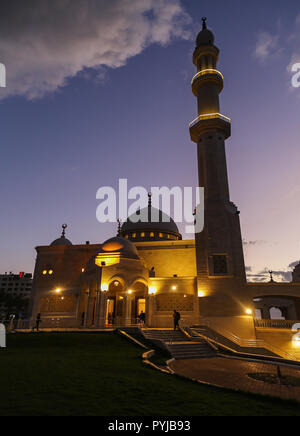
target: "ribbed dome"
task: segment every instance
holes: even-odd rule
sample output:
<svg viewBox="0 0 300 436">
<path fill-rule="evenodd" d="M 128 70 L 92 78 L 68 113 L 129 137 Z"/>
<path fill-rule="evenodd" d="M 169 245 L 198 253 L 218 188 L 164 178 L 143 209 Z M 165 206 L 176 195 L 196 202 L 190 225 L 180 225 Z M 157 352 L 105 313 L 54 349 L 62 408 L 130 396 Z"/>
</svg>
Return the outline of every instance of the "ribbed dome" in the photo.
<svg viewBox="0 0 300 436">
<path fill-rule="evenodd" d="M 121 235 L 128 237 L 132 240 L 149 240 L 158 239 L 162 240 L 173 239 L 182 239 L 177 226 L 173 219 L 163 212 L 149 205 L 148 207 L 143 209 L 130 217 L 128 219 L 121 227 Z M 138 216 L 140 221 L 136 222 L 137 218 Z"/>
<path fill-rule="evenodd" d="M 135 259 L 139 259 L 138 253 L 136 248 L 134 244 L 130 241 L 127 239 L 118 236 L 113 238 L 112 238 L 103 243 L 100 248 L 99 254 L 114 253 L 120 253 L 121 257 Z"/>
</svg>

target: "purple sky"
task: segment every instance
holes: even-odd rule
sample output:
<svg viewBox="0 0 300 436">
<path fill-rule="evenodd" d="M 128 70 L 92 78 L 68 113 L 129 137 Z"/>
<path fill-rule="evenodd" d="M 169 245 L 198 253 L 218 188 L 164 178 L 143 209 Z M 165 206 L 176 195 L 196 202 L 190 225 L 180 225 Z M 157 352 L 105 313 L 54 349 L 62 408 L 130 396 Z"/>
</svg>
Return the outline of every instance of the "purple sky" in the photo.
<svg viewBox="0 0 300 436">
<path fill-rule="evenodd" d="M 188 123 L 196 117 L 196 100 L 191 91 L 190 82 L 195 72 L 192 60 L 195 38 L 201 27 L 201 16 L 208 16 L 208 27 L 214 31 L 217 45 L 221 50 L 219 66 L 225 77 L 225 88 L 221 96 L 222 113 L 232 118 L 232 138 L 227 141 L 227 151 L 231 198 L 240 208 L 246 260 L 254 275 L 270 268 L 276 271 L 289 271 L 288 266 L 300 258 L 299 218 L 300 206 L 299 135 L 300 89 L 291 88 L 290 64 L 300 62 L 300 6 L 298 0 L 270 0 L 246 2 L 235 0 L 208 2 L 196 0 L 183 1 L 171 0 L 83 0 L 59 2 L 50 0 L 4 0 L 1 4 L 0 31 L 0 61 L 7 66 L 7 88 L 0 89 L 1 148 L 0 171 L 1 192 L 0 237 L 0 271 L 33 271 L 36 245 L 47 245 L 59 236 L 61 223 L 69 223 L 67 235 L 73 243 L 100 243 L 117 232 L 113 224 L 99 224 L 96 219 L 96 190 L 103 185 L 116 186 L 119 178 L 128 178 L 129 186 L 197 186 L 196 146 L 189 139 Z M 280 273 L 276 279 L 289 277 Z"/>
</svg>

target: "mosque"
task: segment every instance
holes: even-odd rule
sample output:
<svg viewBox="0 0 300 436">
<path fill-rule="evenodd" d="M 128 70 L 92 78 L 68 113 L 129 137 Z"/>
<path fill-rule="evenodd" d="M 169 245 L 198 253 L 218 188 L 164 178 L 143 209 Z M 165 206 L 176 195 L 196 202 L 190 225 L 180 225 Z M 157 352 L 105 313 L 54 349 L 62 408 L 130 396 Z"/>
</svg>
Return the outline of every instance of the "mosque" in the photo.
<svg viewBox="0 0 300 436">
<path fill-rule="evenodd" d="M 191 139 L 197 147 L 199 186 L 205 188 L 205 229 L 191 240 L 183 240 L 176 223 L 170 218 L 168 223 L 159 210 L 159 222 L 152 222 L 153 210 L 150 196 L 148 207 L 144 211 L 149 217 L 148 222 L 132 223 L 130 219 L 119 226 L 118 235 L 101 244 L 73 245 L 66 237 L 66 225 L 64 225 L 61 237 L 48 246 L 36 247 L 37 255 L 33 284 L 32 321 L 41 312 L 44 327 L 87 328 L 103 328 L 109 326 L 130 326 L 136 324 L 138 315 L 143 311 L 146 315 L 146 326 L 154 328 L 163 328 L 172 326 L 172 315 L 174 308 L 181 313 L 181 323 L 186 326 L 209 323 L 217 330 L 228 331 L 242 338 L 257 338 L 257 329 L 265 327 L 274 328 L 271 312 L 275 307 L 279 314 L 277 322 L 282 322 L 281 328 L 292 325 L 291 321 L 300 319 L 300 264 L 295 268 L 292 283 L 248 283 L 246 278 L 239 210 L 230 199 L 225 148 L 225 141 L 231 136 L 231 119 L 221 113 L 219 95 L 223 88 L 223 75 L 217 68 L 219 50 L 214 43 L 215 39 L 203 18 L 203 28 L 197 37 L 193 60 L 197 72 L 192 81 L 192 91 L 198 102 L 198 116 L 189 126 Z"/>
</svg>

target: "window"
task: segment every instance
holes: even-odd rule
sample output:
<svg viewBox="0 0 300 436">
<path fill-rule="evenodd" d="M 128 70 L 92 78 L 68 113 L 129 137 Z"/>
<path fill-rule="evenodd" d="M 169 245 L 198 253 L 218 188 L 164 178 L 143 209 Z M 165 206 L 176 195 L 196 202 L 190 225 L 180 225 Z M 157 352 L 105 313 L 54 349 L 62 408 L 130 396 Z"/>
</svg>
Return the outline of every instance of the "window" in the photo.
<svg viewBox="0 0 300 436">
<path fill-rule="evenodd" d="M 224 275 L 228 274 L 227 256 L 225 255 L 213 255 L 213 274 L 216 275 Z"/>
<path fill-rule="evenodd" d="M 145 233 L 143 231 L 141 234 L 142 239 L 143 238 L 145 237 Z"/>
<path fill-rule="evenodd" d="M 155 236 L 153 232 L 151 232 L 150 235 L 151 238 L 155 238 L 153 237 Z"/>
</svg>

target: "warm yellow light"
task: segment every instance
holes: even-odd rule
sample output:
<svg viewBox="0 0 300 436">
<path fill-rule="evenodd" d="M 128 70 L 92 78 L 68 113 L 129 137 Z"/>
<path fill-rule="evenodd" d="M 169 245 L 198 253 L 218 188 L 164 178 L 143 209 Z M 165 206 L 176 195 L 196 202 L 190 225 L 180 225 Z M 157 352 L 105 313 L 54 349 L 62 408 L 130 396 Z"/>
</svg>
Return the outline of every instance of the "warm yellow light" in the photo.
<svg viewBox="0 0 300 436">
<path fill-rule="evenodd" d="M 102 284 L 101 285 L 101 291 L 103 292 L 107 292 L 108 290 L 108 284 L 104 283 Z"/>
<path fill-rule="evenodd" d="M 59 294 L 60 292 L 61 294 L 61 289 L 59 288 L 58 288 L 54 291 Z"/>
<path fill-rule="evenodd" d="M 177 288 L 178 287 L 174 285 L 173 287 L 172 285 L 172 290 L 176 290 Z"/>
<path fill-rule="evenodd" d="M 99 253 L 96 258 L 95 260 L 95 264 L 100 267 L 105 267 L 114 265 L 120 263 L 120 259 L 121 257 L 120 252 L 114 252 L 116 253 L 110 252 L 112 253 Z"/>
<path fill-rule="evenodd" d="M 252 313 L 253 313 L 251 309 L 246 309 L 246 314 L 248 315 L 252 315 Z"/>
<path fill-rule="evenodd" d="M 203 298 L 205 295 L 206 294 L 202 291 L 198 291 L 198 296 L 199 298 Z"/>
<path fill-rule="evenodd" d="M 128 294 L 132 294 L 134 292 L 132 290 L 128 290 Z"/>
<path fill-rule="evenodd" d="M 85 271 L 85 269 L 83 267 L 81 271 L 83 274 Z"/>
<path fill-rule="evenodd" d="M 191 84 L 193 85 L 195 81 L 196 80 L 200 77 L 205 75 L 208 74 L 215 74 L 219 75 L 224 81 L 224 77 L 223 74 L 219 71 L 215 69 L 208 69 L 198 72 L 193 78 Z"/>
<path fill-rule="evenodd" d="M 149 287 L 149 293 L 150 295 L 154 295 L 157 291 L 157 290 L 154 286 L 150 286 L 152 287 Z"/>
<path fill-rule="evenodd" d="M 49 270 L 48 274 L 51 275 L 53 275 L 53 270 Z"/>
<path fill-rule="evenodd" d="M 118 299 L 123 300 L 123 296 L 119 296 L 121 297 Z"/>
<path fill-rule="evenodd" d="M 47 270 L 44 270 L 42 274 L 45 275 L 47 274 Z"/>
<path fill-rule="evenodd" d="M 231 119 L 228 117 L 220 113 L 207 113 L 209 114 L 204 114 L 200 115 L 194 120 L 190 123 L 189 127 L 191 128 L 200 121 L 204 120 L 215 119 L 220 119 L 227 122 L 231 123 Z"/>
</svg>

